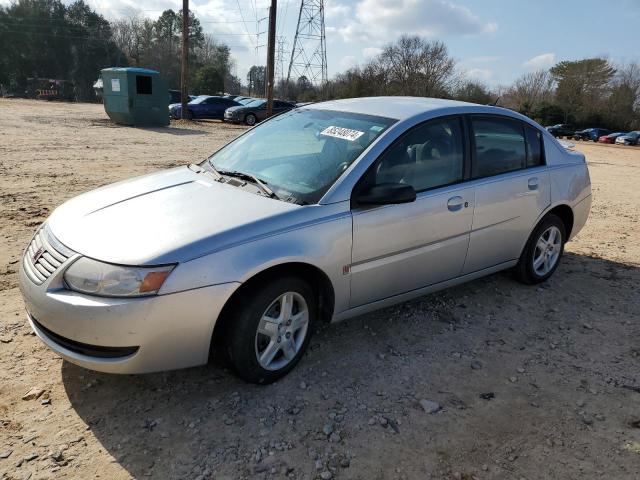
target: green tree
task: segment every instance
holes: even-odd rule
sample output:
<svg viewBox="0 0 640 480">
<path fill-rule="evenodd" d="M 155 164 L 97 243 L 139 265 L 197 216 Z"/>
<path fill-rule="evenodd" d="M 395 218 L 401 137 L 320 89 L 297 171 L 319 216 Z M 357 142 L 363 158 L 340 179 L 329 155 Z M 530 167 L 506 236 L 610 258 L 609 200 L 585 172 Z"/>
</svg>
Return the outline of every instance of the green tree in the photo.
<svg viewBox="0 0 640 480">
<path fill-rule="evenodd" d="M 126 60 L 115 44 L 109 24 L 103 17 L 94 12 L 81 0 L 66 6 L 59 0 L 19 0 L 6 7 L 0 7 L 0 62 L 1 68 L 0 81 L 9 84 L 11 89 L 17 91 L 25 91 L 27 84 L 27 79 L 40 77 L 69 80 L 75 85 L 76 96 L 82 100 L 94 99 L 94 95 L 91 86 L 102 68 L 117 65 L 126 65 Z"/>
<path fill-rule="evenodd" d="M 551 68 L 550 72 L 557 84 L 555 95 L 557 105 L 563 110 L 566 123 L 572 117 L 579 123 L 592 116 L 594 112 L 601 108 L 604 100 L 607 96 L 609 84 L 616 72 L 615 68 L 604 58 L 592 58 L 575 61 L 563 61 Z"/>
<path fill-rule="evenodd" d="M 253 65 L 249 70 L 247 77 L 248 87 L 250 95 L 259 96 L 263 96 L 265 92 L 266 67 L 262 66 L 257 66 Z"/>
<path fill-rule="evenodd" d="M 195 75 L 194 90 L 195 91 L 201 94 L 213 94 L 222 93 L 225 88 L 225 70 L 219 65 L 210 64 L 199 68 Z"/>
</svg>

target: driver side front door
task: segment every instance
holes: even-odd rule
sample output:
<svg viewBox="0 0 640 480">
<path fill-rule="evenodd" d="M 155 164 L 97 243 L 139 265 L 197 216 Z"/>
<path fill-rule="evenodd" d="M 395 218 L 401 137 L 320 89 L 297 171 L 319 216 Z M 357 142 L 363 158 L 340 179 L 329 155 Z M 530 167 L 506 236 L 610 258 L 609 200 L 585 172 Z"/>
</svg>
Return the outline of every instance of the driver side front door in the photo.
<svg viewBox="0 0 640 480">
<path fill-rule="evenodd" d="M 413 203 L 378 206 L 357 206 L 352 207 L 353 237 L 351 275 L 351 307 L 360 306 L 457 277 L 461 274 L 466 256 L 473 216 L 474 188 L 464 183 L 468 167 L 468 150 L 465 142 L 462 118 L 453 116 L 430 121 L 413 128 L 385 151 L 366 175 L 372 175 L 372 179 L 363 179 L 374 184 L 387 183 L 404 183 L 412 185 L 418 194 Z"/>
</svg>

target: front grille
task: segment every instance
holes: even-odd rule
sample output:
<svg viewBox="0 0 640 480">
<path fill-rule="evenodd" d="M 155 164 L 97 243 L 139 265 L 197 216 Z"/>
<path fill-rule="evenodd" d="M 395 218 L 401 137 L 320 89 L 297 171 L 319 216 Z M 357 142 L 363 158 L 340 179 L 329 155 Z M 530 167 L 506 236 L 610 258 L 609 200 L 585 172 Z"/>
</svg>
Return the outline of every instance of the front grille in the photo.
<svg viewBox="0 0 640 480">
<path fill-rule="evenodd" d="M 139 347 L 135 346 L 119 347 L 96 346 L 75 341 L 62 336 L 48 329 L 38 322 L 32 315 L 31 319 L 36 328 L 44 335 L 52 341 L 61 346 L 73 352 L 88 356 L 102 358 L 113 358 L 113 359 L 130 356 L 138 351 Z"/>
<path fill-rule="evenodd" d="M 65 252 L 63 253 L 62 248 L 57 248 L 52 245 L 53 242 L 48 239 L 44 227 L 41 227 L 36 233 L 26 251 L 23 264 L 26 275 L 36 284 L 40 285 L 47 279 L 67 260 L 69 255 Z"/>
</svg>

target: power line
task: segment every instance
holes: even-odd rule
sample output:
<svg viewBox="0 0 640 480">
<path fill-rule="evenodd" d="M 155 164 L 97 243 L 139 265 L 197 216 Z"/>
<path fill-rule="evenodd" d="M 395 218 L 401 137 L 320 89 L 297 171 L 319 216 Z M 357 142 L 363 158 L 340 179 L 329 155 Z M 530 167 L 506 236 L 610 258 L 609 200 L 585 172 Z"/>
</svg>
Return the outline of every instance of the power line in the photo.
<svg viewBox="0 0 640 480">
<path fill-rule="evenodd" d="M 33 32 L 21 30 L 3 30 L 5 32 L 17 35 L 21 35 L 30 36 L 34 35 L 61 38 L 77 39 L 92 40 L 114 40 L 110 37 L 90 35 L 84 35 L 80 36 L 76 35 L 70 35 L 54 33 L 37 32 Z M 247 45 L 230 45 L 225 43 L 224 45 L 230 48 L 234 48 L 245 49 Z"/>
<path fill-rule="evenodd" d="M 282 33 L 282 29 L 285 28 L 288 10 L 289 2 L 289 0 L 287 0 L 285 4 L 284 15 L 281 19 L 279 33 Z"/>
<path fill-rule="evenodd" d="M 236 2 L 238 6 L 239 12 L 241 16 L 244 26 L 245 30 L 247 34 L 251 35 L 247 27 L 242 11 L 240 5 L 239 0 L 236 0 Z M 250 40 L 253 45 L 256 46 L 253 41 L 251 36 L 250 35 Z"/>
</svg>

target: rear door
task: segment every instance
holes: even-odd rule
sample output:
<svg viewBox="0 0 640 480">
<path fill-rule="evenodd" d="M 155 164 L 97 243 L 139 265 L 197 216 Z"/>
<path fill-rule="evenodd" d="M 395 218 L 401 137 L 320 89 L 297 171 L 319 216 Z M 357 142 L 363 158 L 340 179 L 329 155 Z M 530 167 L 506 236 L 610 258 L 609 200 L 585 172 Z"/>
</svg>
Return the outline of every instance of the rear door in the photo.
<svg viewBox="0 0 640 480">
<path fill-rule="evenodd" d="M 351 276 L 351 306 L 355 307 L 453 278 L 461 274 L 467 249 L 472 218 L 473 188 L 464 182 L 469 163 L 462 118 L 448 117 L 431 121 L 411 129 L 383 153 L 354 190 L 384 183 L 403 183 L 412 185 L 417 192 L 417 199 L 411 203 L 375 207 L 352 205 L 353 233 Z"/>
<path fill-rule="evenodd" d="M 475 188 L 475 206 L 468 252 L 464 267 L 465 274 L 491 267 L 519 258 L 525 243 L 540 215 L 550 203 L 550 192 L 549 177 L 544 161 L 542 134 L 537 129 L 518 120 L 496 115 L 474 115 L 470 117 L 473 184 Z"/>
</svg>

